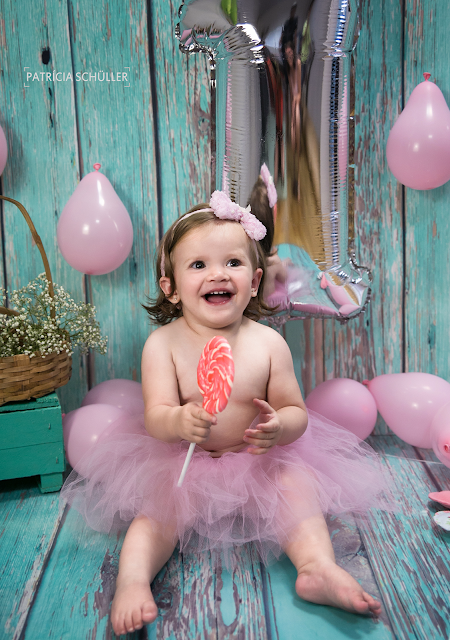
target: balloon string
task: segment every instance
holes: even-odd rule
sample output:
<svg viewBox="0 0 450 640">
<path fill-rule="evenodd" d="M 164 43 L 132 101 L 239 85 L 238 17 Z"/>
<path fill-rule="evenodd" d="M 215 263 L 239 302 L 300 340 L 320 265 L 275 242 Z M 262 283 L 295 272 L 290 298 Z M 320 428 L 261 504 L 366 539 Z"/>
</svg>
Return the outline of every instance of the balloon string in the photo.
<svg viewBox="0 0 450 640">
<path fill-rule="evenodd" d="M 379 456 L 383 458 L 392 458 L 400 460 L 405 460 L 418 463 L 430 465 L 438 465 L 444 467 L 446 467 L 441 461 L 424 460 L 416 458 L 412 458 L 403 456 L 399 456 L 391 454 L 388 454 L 378 453 Z"/>
</svg>

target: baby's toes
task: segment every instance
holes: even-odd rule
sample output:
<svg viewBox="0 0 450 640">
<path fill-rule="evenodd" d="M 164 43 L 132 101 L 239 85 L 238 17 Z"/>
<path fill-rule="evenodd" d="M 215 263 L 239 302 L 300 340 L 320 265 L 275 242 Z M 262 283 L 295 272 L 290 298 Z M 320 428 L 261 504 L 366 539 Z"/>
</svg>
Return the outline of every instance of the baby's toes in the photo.
<svg viewBox="0 0 450 640">
<path fill-rule="evenodd" d="M 125 617 L 125 622 L 126 632 L 129 633 L 133 632 L 135 629 L 134 614 L 135 612 L 136 611 L 132 610 L 126 614 Z"/>
<path fill-rule="evenodd" d="M 355 597 L 351 603 L 350 609 L 354 608 L 355 612 L 359 613 L 360 614 L 365 614 L 369 613 L 370 606 L 364 597 L 365 596 L 359 596 Z"/>
<path fill-rule="evenodd" d="M 142 608 L 142 619 L 144 623 L 148 624 L 152 622 L 156 619 L 158 611 L 156 604 L 153 600 L 148 600 L 143 603 Z"/>
<path fill-rule="evenodd" d="M 131 628 L 128 629 L 129 632 L 131 632 L 138 629 L 141 629 L 143 625 L 142 617 L 142 613 L 140 607 L 136 607 L 132 610 L 131 619 Z"/>
<path fill-rule="evenodd" d="M 381 603 L 368 594 L 365 593 L 365 598 L 368 604 L 370 612 L 375 615 L 379 615 L 381 612 Z"/>
<path fill-rule="evenodd" d="M 371 613 L 374 615 L 379 615 L 381 612 L 381 604 L 371 596 L 367 593 L 363 591 L 354 602 L 353 605 L 356 611 L 361 614 L 367 614 Z"/>
<path fill-rule="evenodd" d="M 111 616 L 111 621 L 113 628 L 115 634 L 119 636 L 127 633 L 124 616 L 123 614 L 116 614 Z"/>
</svg>

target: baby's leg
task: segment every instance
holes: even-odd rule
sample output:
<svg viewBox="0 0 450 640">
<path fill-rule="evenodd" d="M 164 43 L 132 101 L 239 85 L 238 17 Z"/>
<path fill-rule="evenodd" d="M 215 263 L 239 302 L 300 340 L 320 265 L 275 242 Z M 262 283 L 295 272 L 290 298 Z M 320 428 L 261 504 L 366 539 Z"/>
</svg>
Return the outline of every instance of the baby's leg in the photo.
<svg viewBox="0 0 450 640">
<path fill-rule="evenodd" d="M 308 518 L 294 529 L 284 550 L 293 563 L 297 570 L 298 575 L 295 586 L 297 594 L 302 598 L 315 603 L 333 606 L 357 613 L 378 615 L 381 611 L 381 604 L 363 590 L 357 581 L 347 572 L 336 564 L 326 522 L 321 514 Z"/>
<path fill-rule="evenodd" d="M 333 606 L 357 613 L 378 615 L 381 611 L 380 603 L 366 593 L 355 579 L 347 572 L 336 564 L 333 550 L 326 522 L 317 505 L 315 499 L 311 498 L 312 490 L 306 482 L 304 487 L 299 487 L 285 472 L 282 483 L 293 488 L 287 494 L 287 502 L 293 510 L 301 513 L 302 509 L 311 514 L 292 530 L 284 550 L 293 563 L 297 571 L 298 575 L 295 586 L 297 594 L 303 599 L 320 604 Z"/>
<path fill-rule="evenodd" d="M 157 616 L 157 608 L 150 589 L 150 584 L 160 570 L 170 558 L 176 545 L 163 535 L 159 526 L 145 517 L 139 515 L 131 524 L 124 541 L 119 560 L 119 571 L 116 583 L 116 591 L 112 605 L 111 619 L 114 632 L 119 635 L 139 629 L 155 620 Z"/>
</svg>

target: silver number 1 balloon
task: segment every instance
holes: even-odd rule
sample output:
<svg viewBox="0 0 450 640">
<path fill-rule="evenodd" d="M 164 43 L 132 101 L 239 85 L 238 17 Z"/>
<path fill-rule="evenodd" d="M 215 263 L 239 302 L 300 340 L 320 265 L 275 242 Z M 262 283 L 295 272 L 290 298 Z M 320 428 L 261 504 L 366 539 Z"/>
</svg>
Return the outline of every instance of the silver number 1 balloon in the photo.
<svg viewBox="0 0 450 640">
<path fill-rule="evenodd" d="M 226 191 L 234 201 L 245 207 L 250 200 L 263 163 L 267 165 L 275 183 L 278 199 L 275 210 L 274 243 L 285 272 L 268 293 L 268 301 L 279 306 L 277 321 L 281 324 L 291 318 L 318 317 L 335 317 L 342 321 L 359 314 L 369 300 L 371 275 L 367 268 L 358 266 L 349 250 L 349 139 L 352 50 L 356 44 L 358 0 L 301 0 L 295 3 L 278 0 L 186 0 L 180 7 L 177 31 L 181 49 L 187 53 L 205 52 L 210 58 L 212 102 L 212 187 Z"/>
</svg>

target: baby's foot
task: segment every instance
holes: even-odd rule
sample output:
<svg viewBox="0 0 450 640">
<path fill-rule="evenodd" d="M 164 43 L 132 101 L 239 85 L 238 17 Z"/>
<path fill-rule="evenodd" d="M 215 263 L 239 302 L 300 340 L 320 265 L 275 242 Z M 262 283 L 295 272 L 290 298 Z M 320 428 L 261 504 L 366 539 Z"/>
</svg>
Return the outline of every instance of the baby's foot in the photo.
<svg viewBox="0 0 450 640">
<path fill-rule="evenodd" d="M 362 589 L 361 585 L 348 573 L 333 562 L 328 560 L 315 563 L 311 563 L 302 568 L 298 575 L 295 586 L 297 594 L 304 599 L 315 603 L 337 607 L 355 613 L 378 616 L 381 612 L 381 604 Z"/>
<path fill-rule="evenodd" d="M 156 605 L 151 592 L 149 583 L 136 581 L 125 581 L 117 579 L 116 590 L 112 605 L 111 616 L 111 620 L 114 632 L 118 635 L 129 633 L 142 628 L 145 624 L 149 624 L 156 619 L 158 612 Z"/>
</svg>

